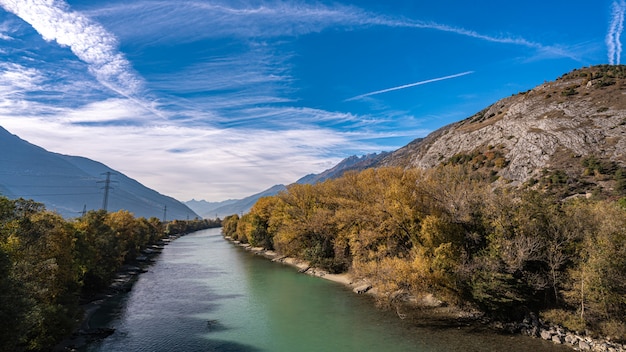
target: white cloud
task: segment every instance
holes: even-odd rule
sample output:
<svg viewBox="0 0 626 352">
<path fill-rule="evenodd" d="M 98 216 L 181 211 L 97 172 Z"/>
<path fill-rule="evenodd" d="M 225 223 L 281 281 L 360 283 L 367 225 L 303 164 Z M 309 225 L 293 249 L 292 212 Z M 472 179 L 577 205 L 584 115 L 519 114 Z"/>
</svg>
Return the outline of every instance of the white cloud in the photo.
<svg viewBox="0 0 626 352">
<path fill-rule="evenodd" d="M 27 67 L 14 63 L 8 63 L 0 62 L 0 91 L 3 96 L 21 94 L 25 92 L 35 90 L 44 80 L 44 76 L 36 69 Z"/>
<path fill-rule="evenodd" d="M 0 23 L 0 40 L 10 41 L 14 39 L 8 34 L 7 34 L 9 31 L 9 27 L 7 22 L 2 22 L 4 23 Z"/>
<path fill-rule="evenodd" d="M 79 115 L 83 111 L 69 111 L 67 119 L 59 117 L 53 118 L 0 116 L 3 127 L 24 139 L 52 151 L 84 156 L 101 162 L 161 192 L 181 199 L 202 198 L 218 200 L 234 197 L 244 197 L 278 183 L 290 183 L 309 173 L 317 173 L 332 166 L 343 157 L 335 154 L 339 150 L 353 149 L 365 152 L 379 151 L 371 143 L 359 142 L 367 136 L 360 134 L 353 134 L 312 127 L 298 130 L 227 129 L 203 128 L 168 125 L 154 126 L 84 126 L 67 124 L 67 120 Z"/>
<path fill-rule="evenodd" d="M 622 46 L 620 37 L 624 29 L 624 17 L 626 10 L 626 1 L 622 0 L 618 1 L 613 1 L 611 19 L 608 32 L 605 40 L 608 48 L 608 56 L 609 64 L 620 64 L 621 58 Z"/>
<path fill-rule="evenodd" d="M 338 27 L 352 28 L 378 26 L 401 28 L 427 29 L 451 33 L 484 41 L 527 47 L 559 57 L 568 57 L 579 61 L 579 57 L 564 47 L 547 45 L 518 36 L 508 35 L 496 36 L 477 32 L 472 30 L 440 23 L 388 16 L 370 12 L 355 6 L 336 4 L 329 6 L 320 3 L 310 4 L 299 2 L 276 1 L 253 4 L 242 2 L 212 1 L 182 1 L 140 1 L 129 3 L 105 4 L 98 8 L 87 11 L 93 16 L 105 19 L 111 26 L 121 28 L 119 32 L 153 41 L 193 41 L 202 38 L 218 38 L 235 36 L 242 38 L 266 38 L 303 35 Z M 180 26 L 180 18 L 185 18 L 186 26 Z"/>
<path fill-rule="evenodd" d="M 62 0 L 0 0 L 0 5 L 6 10 L 13 13 L 31 25 L 47 41 L 55 41 L 60 45 L 69 47 L 78 58 L 88 64 L 90 72 L 96 77 L 101 84 L 123 96 L 130 97 L 135 96 L 141 88 L 142 82 L 133 72 L 131 65 L 117 49 L 118 44 L 114 36 L 103 27 L 80 13 L 70 10 L 69 6 Z"/>
</svg>

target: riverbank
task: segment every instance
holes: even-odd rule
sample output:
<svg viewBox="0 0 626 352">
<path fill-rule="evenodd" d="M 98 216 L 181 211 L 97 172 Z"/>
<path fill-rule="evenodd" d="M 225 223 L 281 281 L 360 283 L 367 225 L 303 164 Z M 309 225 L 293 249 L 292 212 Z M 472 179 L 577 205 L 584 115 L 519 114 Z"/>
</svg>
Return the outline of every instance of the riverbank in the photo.
<svg viewBox="0 0 626 352">
<path fill-rule="evenodd" d="M 117 271 L 114 278 L 109 286 L 103 291 L 93 296 L 86 298 L 84 303 L 80 306 L 83 312 L 79 325 L 72 334 L 54 347 L 53 352 L 59 352 L 80 351 L 85 349 L 88 344 L 106 338 L 115 332 L 115 330 L 107 327 L 105 324 L 93 321 L 94 316 L 98 313 L 106 306 L 113 307 L 117 307 L 123 295 L 131 291 L 140 274 L 145 273 L 165 247 L 166 245 L 183 235 L 178 234 L 176 235 L 170 235 L 162 239 L 142 250 L 140 255 L 132 262 L 124 265 Z"/>
<path fill-rule="evenodd" d="M 429 325 L 436 324 L 449 327 L 474 325 L 481 329 L 489 329 L 496 333 L 516 334 L 545 340 L 558 345 L 566 346 L 578 351 L 626 352 L 626 346 L 603 338 L 594 338 L 578 332 L 569 331 L 559 326 L 549 324 L 531 313 L 520 322 L 503 322 L 490 320 L 481 312 L 465 310 L 445 305 L 430 294 L 418 299 L 405 292 L 396 292 L 390 301 L 394 302 L 387 307 L 395 310 L 399 318 L 410 320 L 410 324 L 421 325 Z M 350 273 L 332 274 L 319 268 L 311 267 L 310 263 L 300 259 L 284 256 L 276 252 L 236 241 L 225 235 L 225 239 L 251 253 L 255 255 L 262 256 L 272 261 L 293 267 L 301 273 L 321 278 L 341 284 L 349 288 L 356 294 L 366 294 L 370 295 L 379 302 L 385 302 L 376 288 L 365 279 L 353 277 Z"/>
<path fill-rule="evenodd" d="M 471 321 L 477 321 L 483 316 L 477 311 L 465 310 L 447 305 L 430 294 L 418 298 L 411 295 L 407 292 L 401 291 L 392 294 L 391 302 L 399 317 L 405 319 L 418 315 L 421 319 L 436 320 L 453 325 L 460 321 L 466 324 Z M 350 289 L 356 294 L 364 294 L 372 296 L 379 304 L 389 305 L 389 299 L 382 296 L 376 287 L 366 279 L 355 277 L 351 273 L 332 274 L 325 270 L 311 266 L 309 262 L 301 259 L 285 256 L 271 250 L 267 250 L 261 247 L 254 247 L 226 236 L 225 239 L 253 254 L 262 256 L 272 261 L 293 267 L 301 273 L 338 283 Z"/>
</svg>

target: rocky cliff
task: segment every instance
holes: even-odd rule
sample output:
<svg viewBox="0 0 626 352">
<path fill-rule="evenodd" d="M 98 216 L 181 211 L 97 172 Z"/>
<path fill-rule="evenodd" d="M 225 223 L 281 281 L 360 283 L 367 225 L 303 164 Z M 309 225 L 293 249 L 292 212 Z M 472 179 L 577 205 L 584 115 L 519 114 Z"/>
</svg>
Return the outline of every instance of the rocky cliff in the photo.
<svg viewBox="0 0 626 352">
<path fill-rule="evenodd" d="M 488 168 L 492 179 L 511 184 L 535 183 L 548 177 L 557 182 L 570 183 L 575 182 L 607 188 L 613 188 L 614 174 L 626 166 L 626 66 L 612 66 L 604 65 L 580 69 L 566 74 L 554 81 L 545 83 L 533 89 L 501 100 L 480 112 L 466 119 L 439 129 L 423 139 L 419 139 L 385 157 L 377 166 L 396 166 L 430 168 L 442 163 L 469 163 L 475 168 Z M 559 172 L 559 177 L 555 178 L 555 172 Z"/>
</svg>

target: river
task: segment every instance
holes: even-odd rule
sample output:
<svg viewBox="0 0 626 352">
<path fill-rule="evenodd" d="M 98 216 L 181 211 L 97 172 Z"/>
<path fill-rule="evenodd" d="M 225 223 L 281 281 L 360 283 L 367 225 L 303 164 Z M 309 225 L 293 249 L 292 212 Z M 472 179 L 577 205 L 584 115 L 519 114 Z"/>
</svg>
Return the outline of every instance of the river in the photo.
<svg viewBox="0 0 626 352">
<path fill-rule="evenodd" d="M 415 327 L 398 318 L 396 313 L 378 310 L 370 297 L 356 294 L 339 284 L 299 273 L 294 269 L 251 254 L 222 239 L 219 229 L 208 229 L 184 236 L 169 244 L 146 273 L 141 274 L 130 293 L 122 298 L 113 314 L 97 313 L 93 321 L 116 329 L 114 335 L 87 347 L 89 352 L 220 351 L 269 351 L 273 352 L 290 351 L 464 351 L 571 351 L 571 349 L 538 339 L 500 334 L 470 327 L 457 328 Z"/>
</svg>

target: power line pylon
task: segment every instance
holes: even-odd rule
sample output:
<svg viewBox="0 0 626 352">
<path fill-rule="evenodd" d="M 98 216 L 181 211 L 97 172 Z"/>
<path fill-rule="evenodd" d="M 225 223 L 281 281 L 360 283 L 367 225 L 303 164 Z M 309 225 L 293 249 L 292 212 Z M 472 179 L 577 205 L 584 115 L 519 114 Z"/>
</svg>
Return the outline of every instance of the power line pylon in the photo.
<svg viewBox="0 0 626 352">
<path fill-rule="evenodd" d="M 98 183 L 104 183 L 104 187 L 103 188 L 105 192 L 104 193 L 103 203 L 102 208 L 103 210 L 107 211 L 108 203 L 108 198 L 110 189 L 112 189 L 111 184 L 111 175 L 116 175 L 116 174 L 109 171 L 106 172 L 101 175 L 106 175 L 106 179 L 103 181 L 98 181 Z"/>
</svg>

